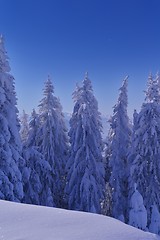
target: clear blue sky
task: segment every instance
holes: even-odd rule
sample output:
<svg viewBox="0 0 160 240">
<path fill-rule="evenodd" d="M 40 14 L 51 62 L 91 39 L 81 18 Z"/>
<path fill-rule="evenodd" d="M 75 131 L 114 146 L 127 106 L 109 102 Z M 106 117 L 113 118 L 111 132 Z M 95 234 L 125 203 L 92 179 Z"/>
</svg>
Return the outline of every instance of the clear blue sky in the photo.
<svg viewBox="0 0 160 240">
<path fill-rule="evenodd" d="M 160 0 L 0 0 L 0 32 L 4 35 L 6 49 L 10 58 L 10 64 L 15 80 L 19 111 L 25 108 L 26 112 L 30 112 L 32 108 L 36 108 L 42 96 L 42 90 L 48 74 L 51 74 L 55 89 L 55 95 L 60 97 L 61 103 L 65 112 L 72 112 L 73 104 L 71 96 L 77 82 L 82 82 L 85 71 L 89 71 L 89 76 L 92 81 L 95 95 L 99 103 L 99 110 L 105 114 L 112 114 L 112 108 L 117 100 L 118 94 L 118 90 L 124 77 L 129 74 L 129 114 L 131 115 L 134 108 L 139 110 L 144 98 L 144 92 L 149 72 L 155 74 L 160 68 Z"/>
</svg>

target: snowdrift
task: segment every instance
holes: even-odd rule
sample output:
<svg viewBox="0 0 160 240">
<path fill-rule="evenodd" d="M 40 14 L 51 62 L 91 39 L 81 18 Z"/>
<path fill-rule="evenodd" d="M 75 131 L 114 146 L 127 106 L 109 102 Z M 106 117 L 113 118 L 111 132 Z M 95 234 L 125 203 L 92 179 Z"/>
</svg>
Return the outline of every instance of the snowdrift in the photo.
<svg viewBox="0 0 160 240">
<path fill-rule="evenodd" d="M 121 222 L 112 218 L 94 214 L 71 211 L 53 208 L 37 206 L 9 202 L 0 200 L 0 240 L 160 240 L 159 236 L 136 229 Z"/>
</svg>

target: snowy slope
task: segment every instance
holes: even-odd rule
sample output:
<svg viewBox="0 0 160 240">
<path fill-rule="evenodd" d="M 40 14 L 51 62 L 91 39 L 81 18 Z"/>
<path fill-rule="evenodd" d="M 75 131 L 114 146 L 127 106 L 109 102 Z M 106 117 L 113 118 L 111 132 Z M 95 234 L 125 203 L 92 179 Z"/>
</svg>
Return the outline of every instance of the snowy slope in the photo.
<svg viewBox="0 0 160 240">
<path fill-rule="evenodd" d="M 144 232 L 130 226 L 126 225 L 119 221 L 111 218 L 94 214 L 84 213 L 44 207 L 7 202 L 8 201 L 0 201 L 0 240 L 160 240 L 160 237 L 149 233 Z"/>
</svg>

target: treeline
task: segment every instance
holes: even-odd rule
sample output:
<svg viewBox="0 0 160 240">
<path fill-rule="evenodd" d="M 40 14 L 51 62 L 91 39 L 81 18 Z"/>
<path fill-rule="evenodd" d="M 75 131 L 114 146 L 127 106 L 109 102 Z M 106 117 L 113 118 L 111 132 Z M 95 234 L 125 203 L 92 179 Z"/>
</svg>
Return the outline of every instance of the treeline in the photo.
<svg viewBox="0 0 160 240">
<path fill-rule="evenodd" d="M 34 109 L 28 121 L 28 116 L 24 111 L 21 121 L 21 127 L 17 114 L 15 89 L 13 76 L 10 73 L 10 69 L 2 36 L 0 38 L 0 148 L 0 199 L 40 205 L 70 209 L 102 214 L 114 217 L 124 222 L 144 230 L 160 234 L 160 76 L 153 77 L 149 76 L 145 100 L 139 113 L 134 112 L 133 123 L 129 120 L 127 113 L 127 106 L 128 102 L 127 91 L 127 77 L 123 82 L 119 95 L 117 103 L 113 109 L 113 114 L 110 120 L 110 130 L 105 143 L 102 139 L 102 130 L 101 115 L 98 109 L 98 103 L 94 96 L 91 82 L 86 74 L 81 86 L 77 86 L 73 94 L 74 107 L 70 122 L 69 132 L 66 128 L 60 100 L 54 94 L 54 88 L 49 76 L 45 84 L 43 96 L 38 107 L 38 113 Z"/>
</svg>

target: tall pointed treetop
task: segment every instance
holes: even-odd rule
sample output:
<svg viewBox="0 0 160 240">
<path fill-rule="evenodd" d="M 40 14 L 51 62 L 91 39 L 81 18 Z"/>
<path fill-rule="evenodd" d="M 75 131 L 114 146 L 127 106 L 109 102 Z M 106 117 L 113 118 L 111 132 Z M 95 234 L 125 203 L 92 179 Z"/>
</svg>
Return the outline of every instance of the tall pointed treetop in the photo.
<svg viewBox="0 0 160 240">
<path fill-rule="evenodd" d="M 153 78 L 152 74 L 150 72 L 148 79 L 147 90 L 145 92 L 146 98 L 145 96 L 145 101 L 149 103 L 154 103 L 152 102 L 159 103 L 160 101 L 160 89 L 159 91 L 160 85 L 159 87 L 160 83 L 159 85 L 158 75 L 156 78 Z"/>
<path fill-rule="evenodd" d="M 120 92 L 118 100 L 118 104 L 117 105 L 121 102 L 126 103 L 124 104 L 128 105 L 128 98 L 127 93 L 128 81 L 128 77 L 130 76 L 126 76 L 124 80 L 123 81 L 122 85 L 119 90 Z"/>
<path fill-rule="evenodd" d="M 85 77 L 83 81 L 83 89 L 87 91 L 93 91 L 92 86 L 92 84 L 88 76 L 88 72 L 86 72 L 85 75 Z"/>
<path fill-rule="evenodd" d="M 29 128 L 28 118 L 29 119 L 28 113 L 27 115 L 24 109 L 20 120 L 21 124 L 20 133 L 21 139 L 23 144 L 25 144 L 28 138 Z"/>
<path fill-rule="evenodd" d="M 47 93 L 54 93 L 54 88 L 50 77 L 48 74 L 48 78 L 45 84 L 44 94 L 45 96 L 49 94 Z"/>
<path fill-rule="evenodd" d="M 40 101 L 39 108 L 39 112 L 45 114 L 43 113 L 50 115 L 52 115 L 53 110 L 57 108 L 58 106 L 59 108 L 59 102 L 57 98 L 53 95 L 54 93 L 54 88 L 52 82 L 50 78 L 50 76 L 48 76 L 48 78 L 46 82 L 45 83 L 44 91 L 43 92 L 44 98 Z"/>
<path fill-rule="evenodd" d="M 2 35 L 0 37 L 0 72 L 10 72 L 11 69 L 10 68 L 8 60 L 9 59 L 6 52 L 4 45 L 4 39 Z"/>
<path fill-rule="evenodd" d="M 158 83 L 160 87 L 160 72 L 158 71 L 157 70 L 156 76 L 156 80 Z"/>
</svg>

